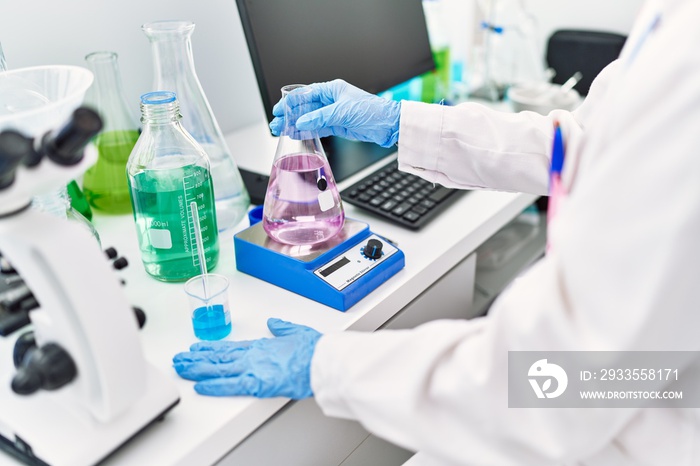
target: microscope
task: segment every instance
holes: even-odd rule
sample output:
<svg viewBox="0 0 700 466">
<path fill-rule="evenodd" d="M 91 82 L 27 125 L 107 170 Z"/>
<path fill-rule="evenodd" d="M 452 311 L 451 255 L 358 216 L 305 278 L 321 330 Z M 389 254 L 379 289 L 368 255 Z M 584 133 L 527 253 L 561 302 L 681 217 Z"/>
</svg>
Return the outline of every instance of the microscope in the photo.
<svg viewBox="0 0 700 466">
<path fill-rule="evenodd" d="M 38 306 L 28 312 L 29 325 L 0 339 L 0 453 L 31 465 L 92 465 L 101 461 L 156 420 L 160 419 L 180 401 L 174 382 L 146 362 L 139 338 L 137 320 L 109 260 L 88 232 L 76 224 L 29 207 L 33 196 L 63 186 L 83 173 L 96 159 L 95 150 L 85 145 L 101 128 L 100 116 L 86 108 L 78 108 L 63 127 L 34 139 L 12 129 L 10 125 L 0 126 L 0 252 L 4 266 L 13 268 L 31 292 Z"/>
</svg>

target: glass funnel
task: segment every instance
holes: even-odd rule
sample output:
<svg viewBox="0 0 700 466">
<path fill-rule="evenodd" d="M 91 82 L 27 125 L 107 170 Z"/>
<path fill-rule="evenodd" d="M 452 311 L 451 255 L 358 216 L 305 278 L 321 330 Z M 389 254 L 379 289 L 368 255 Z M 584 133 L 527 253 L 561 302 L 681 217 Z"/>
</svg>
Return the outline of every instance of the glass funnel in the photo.
<svg viewBox="0 0 700 466">
<path fill-rule="evenodd" d="M 182 118 L 182 125 L 202 147 L 209 157 L 216 201 L 216 213 L 220 232 L 239 224 L 247 211 L 250 201 L 236 164 L 227 146 L 195 71 L 191 42 L 191 38 L 195 25 L 188 21 L 159 21 L 142 25 L 142 29 L 151 42 L 154 59 L 154 89 L 176 92 L 179 101 Z"/>
<path fill-rule="evenodd" d="M 295 126 L 296 119 L 302 114 L 297 109 L 285 107 L 285 128 L 280 135 L 264 203 L 263 218 L 263 228 L 271 238 L 281 243 L 292 245 L 311 245 L 323 242 L 331 238 L 342 229 L 345 217 L 341 199 L 328 161 L 317 134 L 309 131 L 298 131 Z M 290 85 L 282 88 L 282 97 L 292 92 L 311 92 L 302 85 Z"/>
</svg>

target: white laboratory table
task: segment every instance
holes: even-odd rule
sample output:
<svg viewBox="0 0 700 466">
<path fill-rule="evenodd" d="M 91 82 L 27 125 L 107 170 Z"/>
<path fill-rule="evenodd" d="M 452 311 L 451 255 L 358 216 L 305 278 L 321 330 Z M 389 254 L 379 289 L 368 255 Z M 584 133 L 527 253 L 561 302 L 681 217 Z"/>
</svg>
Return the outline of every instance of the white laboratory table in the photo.
<svg viewBox="0 0 700 466">
<path fill-rule="evenodd" d="M 406 267 L 346 312 L 341 312 L 236 271 L 232 237 L 235 232 L 248 226 L 247 220 L 220 236 L 220 261 L 214 272 L 230 277 L 230 298 L 233 328 L 229 339 L 249 339 L 270 336 L 265 324 L 268 317 L 277 317 L 313 327 L 324 333 L 348 330 L 374 331 L 397 314 L 450 270 L 474 252 L 476 248 L 534 201 L 535 196 L 489 191 L 474 191 L 462 197 L 445 212 L 419 232 L 412 232 L 368 215 L 351 205 L 345 205 L 346 216 L 368 222 L 372 231 L 397 243 L 406 256 Z M 161 283 L 149 277 L 141 266 L 133 220 L 130 216 L 111 217 L 97 214 L 94 219 L 104 247 L 115 246 L 131 265 L 119 273 L 126 281 L 125 289 L 132 304 L 141 307 L 147 313 L 147 323 L 141 331 L 144 352 L 148 361 L 164 372 L 180 390 L 181 401 L 165 418 L 134 439 L 107 461 L 107 465 L 210 465 L 220 460 L 273 417 L 283 416 L 288 399 L 212 398 L 196 395 L 190 382 L 179 378 L 171 367 L 171 357 L 195 342 L 182 285 Z M 227 141 L 241 167 L 265 173 L 269 173 L 276 143 L 261 123 L 228 136 Z M 363 172 L 339 185 L 342 189 L 362 176 Z M 1 454 L 0 464 L 15 464 Z M 85 440 L 76 440 L 75 449 Z"/>
</svg>

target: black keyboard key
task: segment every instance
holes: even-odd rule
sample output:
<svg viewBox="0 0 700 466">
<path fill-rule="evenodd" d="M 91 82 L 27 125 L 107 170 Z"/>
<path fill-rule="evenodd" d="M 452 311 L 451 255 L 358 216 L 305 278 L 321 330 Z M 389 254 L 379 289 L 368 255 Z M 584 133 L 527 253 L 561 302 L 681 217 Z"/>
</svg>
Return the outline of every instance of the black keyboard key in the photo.
<svg viewBox="0 0 700 466">
<path fill-rule="evenodd" d="M 456 199 L 455 190 L 447 189 L 414 175 L 398 171 L 398 162 L 393 162 L 378 171 L 369 175 L 341 193 L 343 199 L 349 203 L 368 210 L 392 222 L 414 230 L 419 229 L 442 211 L 450 204 L 449 199 Z"/>
<path fill-rule="evenodd" d="M 436 203 L 439 203 L 452 193 L 452 190 L 449 189 L 444 187 L 439 187 L 438 189 L 431 194 L 428 198 L 430 200 Z"/>
<path fill-rule="evenodd" d="M 403 216 L 411 207 L 411 205 L 407 203 L 402 203 L 397 207 L 392 210 L 391 213 L 398 216 Z"/>
<path fill-rule="evenodd" d="M 410 222 L 414 222 L 420 218 L 420 214 L 417 214 L 419 213 L 412 211 L 409 211 L 402 217 Z"/>
<path fill-rule="evenodd" d="M 386 201 L 381 207 L 381 209 L 387 211 L 391 211 L 397 204 L 398 203 L 393 200 L 388 200 L 390 201 Z"/>
</svg>

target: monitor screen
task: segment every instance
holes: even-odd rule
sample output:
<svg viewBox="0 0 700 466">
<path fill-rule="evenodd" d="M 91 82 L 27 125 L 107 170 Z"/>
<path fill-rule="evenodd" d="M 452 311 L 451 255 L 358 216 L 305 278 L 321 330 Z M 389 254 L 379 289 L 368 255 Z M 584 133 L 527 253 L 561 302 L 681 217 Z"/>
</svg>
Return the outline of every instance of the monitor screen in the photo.
<svg viewBox="0 0 700 466">
<path fill-rule="evenodd" d="M 268 122 L 272 120 L 272 108 L 281 96 L 281 87 L 288 84 L 305 84 L 341 78 L 358 87 L 372 93 L 382 92 L 434 68 L 434 64 L 421 0 L 236 0 Z M 335 178 L 340 181 L 394 151 L 369 144 L 359 144 L 327 138 L 324 143 Z M 353 152 L 346 158 L 345 152 Z"/>
</svg>

